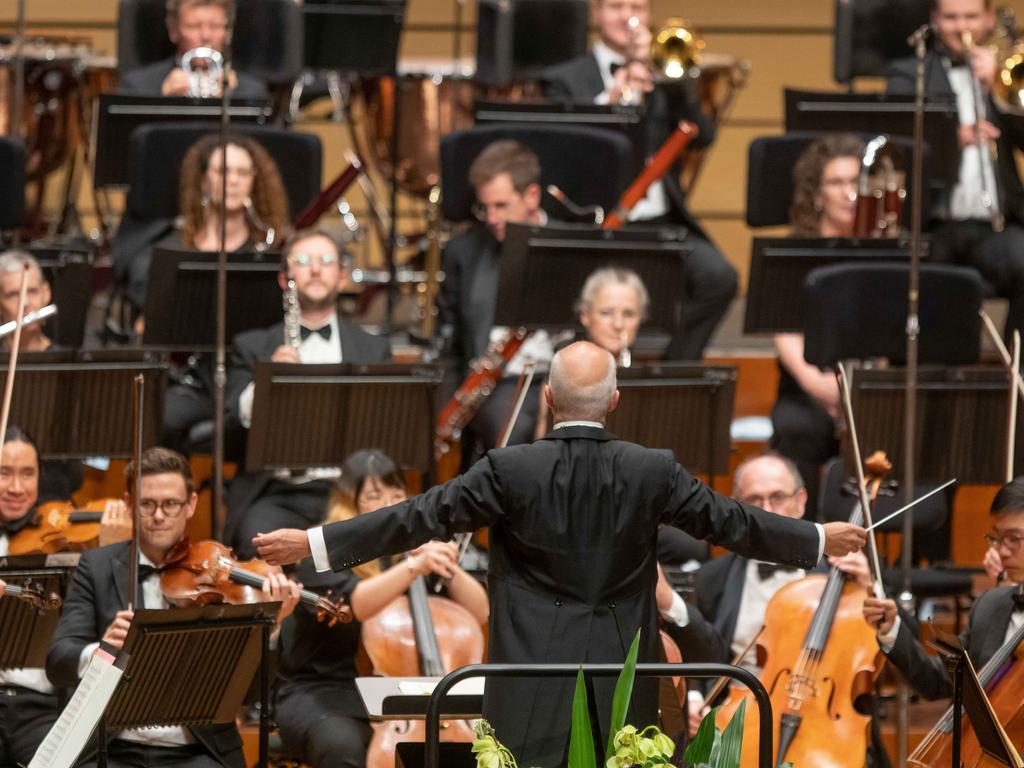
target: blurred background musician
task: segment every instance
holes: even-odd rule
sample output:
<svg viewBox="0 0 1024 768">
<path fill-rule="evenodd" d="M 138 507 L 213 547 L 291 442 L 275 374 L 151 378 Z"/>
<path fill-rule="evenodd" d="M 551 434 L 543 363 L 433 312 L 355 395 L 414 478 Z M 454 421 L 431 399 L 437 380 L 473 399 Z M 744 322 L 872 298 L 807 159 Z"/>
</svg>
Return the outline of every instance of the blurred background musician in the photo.
<svg viewBox="0 0 1024 768">
<path fill-rule="evenodd" d="M 794 461 L 807 484 L 809 515 L 817 520 L 817 492 L 822 465 L 839 452 L 837 431 L 841 415 L 841 406 L 838 387 L 833 371 L 823 371 L 804 360 L 804 338 L 802 333 L 774 334 L 773 342 L 778 358 L 779 380 L 777 396 L 771 412 L 773 432 L 770 444 L 771 449 Z M 793 168 L 794 197 L 790 209 L 791 234 L 795 237 L 849 238 L 853 236 L 857 189 L 864 143 L 858 137 L 847 134 L 829 134 L 815 141 L 800 156 Z"/>
<path fill-rule="evenodd" d="M 0 254 L 0 324 L 16 320 L 19 302 L 22 277 L 25 265 L 29 264 L 24 312 L 26 315 L 36 311 L 51 303 L 51 287 L 44 277 L 40 265 L 31 254 L 18 250 L 8 250 Z M 45 334 L 44 323 L 23 324 L 20 341 L 20 352 L 38 352 L 51 348 L 52 342 Z M 3 350 L 9 350 L 14 336 L 10 335 L 2 340 Z"/>
<path fill-rule="evenodd" d="M 82 556 L 70 587 L 47 660 L 47 676 L 57 686 L 74 688 L 101 640 L 121 649 L 134 615 L 126 609 L 129 590 L 131 542 L 123 542 L 87 552 Z M 158 446 L 143 451 L 140 463 L 140 607 L 159 610 L 169 606 L 161 590 L 159 572 L 168 553 L 183 539 L 188 521 L 193 517 L 198 500 L 188 462 L 179 454 Z M 156 765 L 188 766 L 192 768 L 245 768 L 241 739 L 234 723 L 186 728 L 169 726 L 128 730 L 110 734 L 108 750 L 110 765 L 140 768 Z M 265 581 L 265 600 L 283 602 L 277 620 L 281 622 L 292 612 L 298 599 L 298 586 L 278 573 Z M 135 486 L 133 465 L 125 472 L 129 494 Z M 94 755 L 78 765 L 96 765 Z"/>
<path fill-rule="evenodd" d="M 234 339 L 231 349 L 226 394 L 228 430 L 247 430 L 251 424 L 255 387 L 253 380 L 255 364 L 259 361 L 302 363 L 383 363 L 391 360 L 389 340 L 369 334 L 338 315 L 338 294 L 348 283 L 349 271 L 335 242 L 322 231 L 309 230 L 297 233 L 290 241 L 284 253 L 280 281 L 283 290 L 287 290 L 287 280 L 294 280 L 300 336 L 296 347 L 286 338 L 284 321 L 268 328 L 243 332 Z M 328 501 L 331 484 L 321 473 L 311 472 L 296 476 L 240 472 L 232 482 L 228 494 L 228 515 L 224 540 L 243 558 L 255 555 L 250 541 L 255 534 L 285 527 L 308 528 L 321 520 Z M 329 473 L 336 478 L 337 469 Z"/>
<path fill-rule="evenodd" d="M 697 123 L 700 133 L 691 146 L 696 148 L 709 146 L 715 138 L 715 122 L 703 114 L 693 84 L 686 81 L 653 84 L 650 53 L 650 5 L 648 0 L 595 0 L 594 19 L 600 37 L 589 54 L 549 69 L 543 75 L 546 97 L 554 101 L 587 104 L 617 104 L 624 101 L 624 95 L 641 96 L 647 111 L 647 153 L 652 154 L 662 145 L 681 119 Z M 630 222 L 681 226 L 688 230 L 685 242 L 692 249 L 685 261 L 686 289 L 682 326 L 674 335 L 665 354 L 667 360 L 701 360 L 704 349 L 737 291 L 737 274 L 688 210 L 678 178 L 678 162 L 630 213 Z M 630 18 L 634 18 L 640 23 L 631 27 Z"/>
<path fill-rule="evenodd" d="M 233 0 L 167 0 L 166 21 L 168 36 L 177 49 L 174 56 L 124 73 L 119 84 L 119 91 L 128 94 L 155 96 L 190 96 L 190 74 L 181 68 L 182 55 L 197 48 L 209 47 L 222 54 L 226 51 L 229 24 L 234 14 Z M 233 97 L 258 98 L 267 96 L 266 88 L 260 81 L 240 72 L 233 71 L 228 75 Z"/>
<path fill-rule="evenodd" d="M 415 577 L 435 575 L 446 580 L 448 596 L 469 610 L 478 623 L 486 624 L 488 614 L 487 595 L 480 583 L 459 567 L 453 544 L 435 541 L 422 546 L 390 567 L 377 560 L 338 572 L 317 573 L 310 559 L 301 562 L 295 577 L 308 589 L 346 599 L 352 608 L 355 622 L 331 626 L 316 619 L 315 611 L 303 605 L 296 607 L 282 650 L 280 680 L 277 688 L 276 717 L 287 752 L 314 768 L 361 768 L 365 763 L 366 751 L 372 732 L 354 682 L 361 625 L 406 592 Z M 402 472 L 389 457 L 377 450 L 361 450 L 349 456 L 341 467 L 341 477 L 332 493 L 324 523 L 354 518 L 408 498 Z"/>
<path fill-rule="evenodd" d="M 1014 329 L 1024 330 L 1024 192 L 1013 153 L 1014 149 L 1024 147 L 1024 130 L 1013 116 L 999 111 L 992 102 L 990 89 L 997 72 L 996 55 L 990 47 L 976 44 L 968 52 L 962 34 L 968 32 L 975 43 L 985 40 L 994 31 L 995 19 L 991 0 L 930 0 L 931 23 L 936 35 L 934 48 L 925 55 L 925 88 L 926 94 L 955 94 L 960 121 L 959 138 L 961 153 L 958 185 L 954 187 L 947 206 L 931 210 L 931 259 L 941 262 L 952 262 L 974 266 L 993 287 L 997 295 L 1010 299 L 1005 330 L 1008 340 Z M 893 61 L 887 72 L 887 93 L 914 94 L 916 60 L 911 57 Z M 993 211 L 982 202 L 984 189 L 992 193 L 994 209 L 1006 221 L 1001 232 L 993 223 Z M 971 79 L 976 79 L 987 113 L 977 117 Z M 989 147 L 996 147 L 997 159 L 978 145 L 978 130 Z"/>
<path fill-rule="evenodd" d="M 474 160 L 469 169 L 469 179 L 477 200 L 475 212 L 479 221 L 468 230 L 449 241 L 444 250 L 442 262 L 445 278 L 439 297 L 441 323 L 450 328 L 451 347 L 458 381 L 465 379 L 474 360 L 484 355 L 491 343 L 501 338 L 507 329 L 493 325 L 497 297 L 501 250 L 507 223 L 545 225 L 548 221 L 547 213 L 541 208 L 541 168 L 536 154 L 518 142 L 504 139 L 490 144 Z M 548 333 L 536 330 L 504 369 L 502 378 L 463 433 L 464 456 L 468 460 L 472 451 L 465 448 L 475 443 L 482 451 L 497 445 L 514 401 L 517 380 L 527 359 L 532 359 L 541 371 L 546 370 L 553 353 Z M 531 440 L 538 420 L 541 379 L 535 378 L 509 442 L 513 445 Z"/>
</svg>

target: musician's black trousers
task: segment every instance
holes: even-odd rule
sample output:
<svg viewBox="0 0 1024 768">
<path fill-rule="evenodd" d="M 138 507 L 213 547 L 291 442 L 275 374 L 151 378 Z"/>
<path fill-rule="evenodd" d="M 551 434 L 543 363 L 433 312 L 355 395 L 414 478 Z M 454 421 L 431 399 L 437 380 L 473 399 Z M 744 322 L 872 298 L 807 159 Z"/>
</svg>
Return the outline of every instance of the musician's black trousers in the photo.
<svg viewBox="0 0 1024 768">
<path fill-rule="evenodd" d="M 199 743 L 181 747 L 170 747 L 150 746 L 114 738 L 109 744 L 107 764 L 109 768 L 196 768 L 223 768 L 223 764 L 217 760 Z M 95 768 L 96 764 L 95 755 L 87 761 L 78 764 L 77 768 Z"/>
<path fill-rule="evenodd" d="M 0 686 L 0 768 L 14 768 L 18 765 L 28 765 L 38 747 L 55 721 L 59 712 L 56 694 L 44 694 L 18 686 Z"/>
</svg>

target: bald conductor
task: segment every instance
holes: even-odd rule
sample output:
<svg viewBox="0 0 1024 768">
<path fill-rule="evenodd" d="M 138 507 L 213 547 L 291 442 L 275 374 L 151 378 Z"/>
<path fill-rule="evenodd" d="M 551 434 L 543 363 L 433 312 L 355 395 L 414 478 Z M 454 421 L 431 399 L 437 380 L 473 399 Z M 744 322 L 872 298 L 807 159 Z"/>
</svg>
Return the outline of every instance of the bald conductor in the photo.
<svg viewBox="0 0 1024 768">
<path fill-rule="evenodd" d="M 489 601 L 490 661 L 501 663 L 621 663 L 637 627 L 642 629 L 640 661 L 660 660 L 655 598 L 657 529 L 665 523 L 748 557 L 805 568 L 813 567 L 824 554 L 839 556 L 863 547 L 867 533 L 861 528 L 844 523 L 818 524 L 777 516 L 720 495 L 686 473 L 669 451 L 653 450 L 618 439 L 604 429 L 605 418 L 619 403 L 613 356 L 590 342 L 579 342 L 563 349 L 553 359 L 544 395 L 555 419 L 552 433 L 532 444 L 492 450 L 464 474 L 407 501 L 355 519 L 305 531 L 285 529 L 255 537 L 254 544 L 269 562 L 284 564 L 312 555 L 318 570 L 340 570 L 384 555 L 407 551 L 427 541 L 490 526 Z M 503 680 L 485 692 L 484 715 L 495 725 L 499 739 L 526 765 L 555 765 L 564 759 L 568 738 L 572 681 Z M 632 723 L 656 722 L 656 687 L 650 679 L 636 682 Z M 613 681 L 595 681 L 599 716 L 607 717 Z"/>
</svg>

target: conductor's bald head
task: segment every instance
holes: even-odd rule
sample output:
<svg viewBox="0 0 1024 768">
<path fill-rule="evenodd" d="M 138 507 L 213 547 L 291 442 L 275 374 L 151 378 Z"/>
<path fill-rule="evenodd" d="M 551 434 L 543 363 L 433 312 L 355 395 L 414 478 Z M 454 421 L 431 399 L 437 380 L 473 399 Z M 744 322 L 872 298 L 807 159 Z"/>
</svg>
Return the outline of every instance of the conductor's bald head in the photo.
<svg viewBox="0 0 1024 768">
<path fill-rule="evenodd" d="M 604 422 L 607 414 L 616 408 L 619 397 L 617 389 L 615 361 L 611 354 L 593 343 L 584 341 L 572 344 L 555 354 L 550 367 L 549 379 L 544 391 L 546 400 L 553 414 L 555 423 L 567 421 L 593 421 Z"/>
</svg>

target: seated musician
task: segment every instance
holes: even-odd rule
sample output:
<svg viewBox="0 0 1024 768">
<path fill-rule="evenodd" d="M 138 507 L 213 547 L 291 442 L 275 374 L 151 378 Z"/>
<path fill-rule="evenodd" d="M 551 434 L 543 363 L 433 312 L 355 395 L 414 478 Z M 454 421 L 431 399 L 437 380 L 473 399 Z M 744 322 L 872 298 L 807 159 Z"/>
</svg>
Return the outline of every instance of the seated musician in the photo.
<svg viewBox="0 0 1024 768">
<path fill-rule="evenodd" d="M 166 21 L 168 36 L 176 48 L 175 56 L 123 73 L 119 85 L 119 92 L 136 95 L 178 97 L 190 95 L 190 76 L 181 66 L 182 56 L 189 51 L 201 47 L 208 47 L 224 54 L 229 23 L 233 15 L 232 0 L 166 0 Z M 244 98 L 264 98 L 267 94 L 264 84 L 257 79 L 240 72 L 232 71 L 229 75 L 229 85 L 233 96 Z M 219 94 L 219 82 L 214 91 Z"/>
<path fill-rule="evenodd" d="M 804 360 L 804 338 L 802 333 L 774 334 L 773 341 L 778 358 L 779 378 L 777 398 L 772 410 L 773 435 L 769 444 L 772 450 L 794 461 L 807 482 L 809 515 L 817 520 L 817 492 L 822 465 L 838 453 L 837 429 L 842 408 L 834 371 L 822 371 Z M 858 137 L 847 134 L 832 134 L 815 141 L 801 155 L 793 169 L 794 197 L 790 210 L 791 234 L 796 237 L 853 237 L 857 186 L 864 144 Z"/>
<path fill-rule="evenodd" d="M 988 590 L 978 597 L 970 611 L 967 628 L 960 637 L 976 670 L 980 670 L 1010 638 L 1019 632 L 1024 623 L 1024 597 L 1019 586 L 1024 578 L 1024 550 L 1021 545 L 1024 540 L 1024 478 L 1018 477 L 1001 488 L 991 503 L 992 532 L 986 536 L 991 547 L 995 548 L 1010 584 Z M 952 682 L 940 658 L 929 654 L 897 611 L 896 601 L 868 597 L 863 608 L 865 620 L 876 629 L 879 646 L 893 665 L 922 697 L 931 700 L 951 696 Z"/>
<path fill-rule="evenodd" d="M 243 332 L 234 339 L 230 357 L 226 395 L 229 428 L 247 430 L 251 425 L 255 389 L 253 377 L 257 361 L 304 363 L 383 363 L 391 360 L 389 340 L 368 333 L 340 317 L 337 310 L 339 292 L 347 285 L 349 274 L 336 243 L 325 233 L 309 230 L 297 234 L 289 241 L 284 253 L 280 280 L 283 291 L 289 278 L 295 282 L 300 337 L 289 342 L 282 322 L 269 328 Z M 226 541 L 241 556 L 247 557 L 254 553 L 251 543 L 252 536 L 284 527 L 307 528 L 320 522 L 327 504 L 331 485 L 323 472 L 309 472 L 297 477 L 264 473 L 242 473 L 233 480 L 229 490 Z M 328 476 L 338 476 L 335 469 Z"/>
<path fill-rule="evenodd" d="M 488 613 L 487 595 L 480 583 L 458 566 L 456 544 L 433 541 L 411 552 L 406 559 L 385 568 L 378 560 L 338 572 L 317 573 L 310 559 L 301 562 L 296 577 L 309 589 L 346 598 L 352 609 L 356 622 L 331 626 L 317 620 L 314 609 L 300 604 L 292 618 L 293 627 L 290 639 L 282 648 L 282 663 L 277 691 L 276 717 L 287 751 L 313 768 L 358 767 L 365 765 L 366 751 L 372 732 L 354 683 L 360 623 L 372 617 L 405 592 L 416 577 L 434 575 L 447 580 L 447 594 L 469 610 L 476 622 L 486 624 Z M 347 457 L 324 523 L 350 519 L 407 499 L 403 474 L 389 457 L 377 450 L 364 450 Z"/>
<path fill-rule="evenodd" d="M 57 696 L 43 669 L 14 669 L 0 671 L 0 766 L 27 765 L 58 714 Z M 0 457 L 0 556 L 7 555 L 12 541 L 22 533 L 33 530 L 40 480 L 38 452 L 34 443 L 28 435 L 16 426 L 8 426 Z M 111 506 L 105 513 L 101 528 L 101 543 L 120 540 L 130 533 L 130 524 L 123 504 Z"/>
<path fill-rule="evenodd" d="M 715 138 L 715 123 L 702 113 L 695 87 L 687 81 L 653 84 L 650 54 L 650 0 L 595 0 L 593 8 L 599 39 L 588 54 L 550 69 L 544 73 L 545 95 L 553 101 L 586 104 L 620 104 L 641 97 L 647 108 L 647 153 L 652 154 L 663 144 L 680 120 L 688 120 L 698 125 L 700 133 L 691 146 L 697 148 L 709 146 Z M 670 342 L 665 358 L 679 360 L 700 360 L 707 344 L 737 291 L 737 272 L 714 244 L 688 209 L 678 176 L 680 167 L 678 161 L 663 178 L 651 186 L 645 198 L 632 209 L 629 218 L 632 223 L 678 226 L 686 232 L 685 243 L 691 250 L 685 260 L 686 292 L 682 325 Z M 631 17 L 640 21 L 636 28 L 629 25 Z"/>
<path fill-rule="evenodd" d="M 40 265 L 31 254 L 18 250 L 8 250 L 0 254 L 0 318 L 0 323 L 6 323 L 17 319 L 17 315 L 22 277 L 25 264 L 29 265 L 24 315 L 34 312 L 51 303 L 51 289 L 42 272 Z M 53 342 L 46 336 L 43 323 L 34 323 L 23 326 L 20 341 L 20 352 L 32 352 L 48 350 Z M 14 338 L 13 334 L 4 338 L 2 342 L 4 349 L 9 350 Z"/>
<path fill-rule="evenodd" d="M 451 335 L 451 345 L 459 382 L 466 377 L 474 360 L 484 355 L 491 343 L 501 338 L 507 329 L 493 326 L 500 268 L 500 254 L 507 223 L 545 225 L 548 219 L 541 206 L 541 170 L 538 158 L 532 151 L 515 141 L 503 140 L 492 143 L 479 154 L 470 166 L 469 178 L 477 199 L 475 210 L 479 222 L 466 232 L 453 238 L 444 248 L 443 267 L 446 276 L 439 299 L 442 324 Z M 465 448 L 476 442 L 484 450 L 496 447 L 513 402 L 517 379 L 527 359 L 535 360 L 540 371 L 545 371 L 553 353 L 547 333 L 538 331 L 531 336 L 504 369 L 504 375 L 463 433 L 464 458 L 471 458 Z M 527 442 L 532 438 L 538 415 L 537 406 L 540 401 L 540 379 L 536 378 L 512 433 L 510 444 Z"/>
<path fill-rule="evenodd" d="M 73 578 L 47 659 L 47 675 L 54 685 L 70 688 L 76 686 L 100 640 L 120 649 L 131 625 L 133 613 L 125 609 L 129 593 L 131 542 L 123 542 L 84 553 Z M 158 446 L 143 451 L 140 464 L 140 608 L 168 608 L 168 604 L 161 592 L 159 571 L 168 552 L 181 541 L 198 504 L 189 464 L 180 454 Z M 111 765 L 145 767 L 155 765 L 189 766 L 193 768 L 244 767 L 241 739 L 235 724 L 184 728 L 168 726 L 124 731 L 112 734 L 107 748 Z M 278 573 L 264 581 L 266 601 L 282 601 L 279 623 L 293 610 L 298 598 L 299 587 Z M 127 488 L 134 489 L 134 465 L 126 470 Z M 96 765 L 93 757 L 78 765 Z"/>
<path fill-rule="evenodd" d="M 991 91 L 1000 63 L 994 46 L 976 44 L 991 34 L 997 22 L 991 0 L 933 0 L 928 4 L 935 45 L 925 54 L 925 96 L 955 94 L 959 123 L 959 179 L 946 200 L 925 212 L 926 228 L 932 233 L 929 257 L 932 262 L 964 264 L 976 268 L 999 296 L 1010 300 L 1004 333 L 1009 343 L 1014 329 L 1024 331 L 1024 193 L 1014 151 L 1024 147 L 1024 131 L 1019 118 L 994 106 Z M 916 93 L 916 58 L 910 56 L 892 62 L 887 71 L 886 93 L 908 95 Z M 987 113 L 979 120 L 976 114 L 975 86 Z M 969 51 L 961 34 L 969 32 L 975 44 Z"/>
<path fill-rule="evenodd" d="M 736 655 L 748 645 L 763 625 L 766 607 L 777 591 L 788 584 L 804 577 L 807 572 L 750 559 L 731 553 L 711 560 L 698 571 L 697 587 L 698 609 L 720 634 L 730 657 Z M 778 455 L 767 453 L 745 460 L 735 471 L 733 496 L 743 503 L 755 505 L 775 514 L 791 518 L 804 517 L 807 495 L 802 478 L 794 462 Z M 839 568 L 868 590 L 872 586 L 866 555 L 858 551 L 839 558 L 828 558 L 827 564 Z M 690 690 L 691 728 L 695 727 L 706 710 L 702 693 Z M 760 669 L 752 648 L 738 663 L 758 675 Z M 688 648 L 680 647 L 685 659 Z"/>
</svg>

